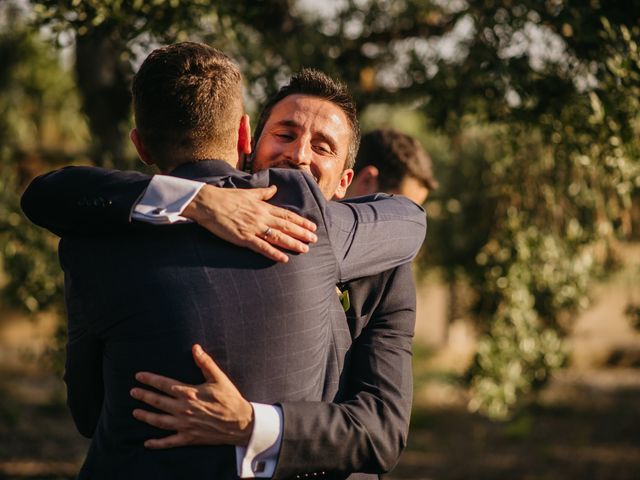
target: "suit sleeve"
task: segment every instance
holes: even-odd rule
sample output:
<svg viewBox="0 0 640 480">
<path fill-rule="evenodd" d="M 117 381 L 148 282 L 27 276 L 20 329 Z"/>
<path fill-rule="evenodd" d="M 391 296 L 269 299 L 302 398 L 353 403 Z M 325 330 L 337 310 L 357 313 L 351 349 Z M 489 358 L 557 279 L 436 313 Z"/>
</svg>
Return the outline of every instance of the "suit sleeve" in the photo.
<svg viewBox="0 0 640 480">
<path fill-rule="evenodd" d="M 95 167 L 67 167 L 36 177 L 27 188 L 22 197 L 21 206 L 27 217 L 34 223 L 49 230 L 58 235 L 102 233 L 131 227 L 131 214 L 134 204 L 142 195 L 150 181 L 150 176 L 137 172 L 114 171 Z"/>
<path fill-rule="evenodd" d="M 291 210 L 315 222 L 324 222 L 332 249 L 338 265 L 337 281 L 344 282 L 354 279 L 378 274 L 402 265 L 412 260 L 420 249 L 426 233 L 426 218 L 424 210 L 406 197 L 398 195 L 379 194 L 351 199 L 343 202 L 326 201 L 317 184 L 310 175 L 297 170 L 283 169 L 271 169 L 251 176 L 251 187 L 275 184 L 280 188 L 270 202 Z"/>
<path fill-rule="evenodd" d="M 394 268 L 411 261 L 420 249 L 426 234 L 426 217 L 423 209 L 405 197 L 398 195 L 377 194 L 373 196 L 362 197 L 343 202 L 327 202 L 325 217 L 333 248 L 340 268 L 339 277 L 340 282 L 346 282 L 353 279 L 377 274 Z"/>
<path fill-rule="evenodd" d="M 339 403 L 307 402 L 282 402 L 284 425 L 282 445 L 274 478 L 287 478 L 306 472 L 343 474 L 352 472 L 383 473 L 393 469 L 406 443 L 411 409 L 412 392 L 411 344 L 415 326 L 415 291 L 410 264 L 395 270 L 382 299 L 369 322 L 352 346 L 352 362 L 347 383 L 349 390 L 344 400 Z"/>
</svg>

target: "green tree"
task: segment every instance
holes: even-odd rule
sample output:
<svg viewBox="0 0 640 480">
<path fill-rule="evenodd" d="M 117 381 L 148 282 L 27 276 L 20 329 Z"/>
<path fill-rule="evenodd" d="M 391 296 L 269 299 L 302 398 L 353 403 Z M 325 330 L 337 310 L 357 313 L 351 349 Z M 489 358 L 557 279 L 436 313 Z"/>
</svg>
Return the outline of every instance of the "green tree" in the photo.
<svg viewBox="0 0 640 480">
<path fill-rule="evenodd" d="M 640 186 L 638 147 L 640 6 L 632 2 L 590 0 L 585 2 L 516 0 L 476 0 L 448 2 L 437 0 L 348 0 L 328 14 L 292 0 L 266 0 L 259 2 L 214 2 L 201 0 L 109 1 L 42 0 L 33 5 L 37 23 L 52 28 L 60 40 L 75 39 L 75 74 L 95 144 L 93 157 L 96 164 L 122 166 L 127 164 L 122 144 L 128 119 L 128 79 L 139 56 L 154 44 L 188 38 L 202 39 L 229 52 L 238 60 L 248 80 L 249 95 L 259 103 L 293 72 L 303 66 L 314 66 L 342 78 L 350 85 L 361 108 L 376 104 L 411 105 L 425 117 L 428 128 L 447 138 L 451 150 L 438 166 L 443 182 L 436 200 L 440 213 L 432 218 L 430 264 L 441 267 L 453 284 L 462 278 L 474 291 L 471 312 L 485 332 L 470 376 L 475 408 L 494 416 L 504 416 L 563 362 L 562 334 L 574 311 L 587 305 L 590 281 L 610 267 L 615 242 L 632 234 L 632 204 Z"/>
<path fill-rule="evenodd" d="M 83 122 L 77 112 L 78 104 L 73 80 L 60 68 L 58 54 L 27 29 L 21 11 L 14 5 L 8 4 L 1 9 L 0 40 L 0 104 L 0 276 L 3 280 L 0 293 L 6 305 L 34 312 L 61 305 L 62 284 L 56 250 L 57 241 L 54 236 L 32 225 L 21 213 L 19 206 L 19 195 L 25 182 L 44 165 L 63 164 L 82 156 L 83 138 Z"/>
</svg>

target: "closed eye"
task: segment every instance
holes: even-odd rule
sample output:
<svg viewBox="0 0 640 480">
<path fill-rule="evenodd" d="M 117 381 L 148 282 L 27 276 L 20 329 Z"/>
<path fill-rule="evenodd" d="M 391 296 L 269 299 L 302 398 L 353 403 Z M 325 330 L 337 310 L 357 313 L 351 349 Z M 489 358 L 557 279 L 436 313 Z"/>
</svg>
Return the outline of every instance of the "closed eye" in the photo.
<svg viewBox="0 0 640 480">
<path fill-rule="evenodd" d="M 293 134 L 291 133 L 286 132 L 283 132 L 279 133 L 275 133 L 274 135 L 278 138 L 285 140 L 292 140 L 295 138 Z"/>
<path fill-rule="evenodd" d="M 323 153 L 329 154 L 333 153 L 331 149 L 328 145 L 320 144 L 322 145 L 315 145 L 314 148 L 320 152 Z"/>
</svg>

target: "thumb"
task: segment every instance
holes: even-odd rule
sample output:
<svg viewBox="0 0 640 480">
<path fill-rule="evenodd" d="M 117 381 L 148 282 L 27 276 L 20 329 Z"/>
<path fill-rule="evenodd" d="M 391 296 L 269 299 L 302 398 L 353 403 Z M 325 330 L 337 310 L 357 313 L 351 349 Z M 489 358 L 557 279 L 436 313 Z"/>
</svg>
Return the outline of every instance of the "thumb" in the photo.
<svg viewBox="0 0 640 480">
<path fill-rule="evenodd" d="M 192 354 L 195 362 L 202 372 L 205 378 L 209 382 L 218 382 L 222 379 L 226 379 L 227 378 L 223 371 L 219 368 L 212 358 L 204 351 L 200 345 L 196 344 L 192 348 Z"/>
<path fill-rule="evenodd" d="M 277 186 L 273 185 L 270 186 L 265 188 L 258 188 L 253 190 L 257 193 L 259 199 L 265 201 L 270 199 L 276 194 L 277 190 Z"/>
</svg>

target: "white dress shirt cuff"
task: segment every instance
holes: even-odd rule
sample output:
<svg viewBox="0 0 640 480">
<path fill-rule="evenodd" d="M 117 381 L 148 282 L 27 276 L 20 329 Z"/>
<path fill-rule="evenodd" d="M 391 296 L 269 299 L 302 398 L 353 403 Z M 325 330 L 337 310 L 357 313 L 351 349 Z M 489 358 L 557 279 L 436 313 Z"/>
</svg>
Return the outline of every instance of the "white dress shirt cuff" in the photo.
<svg viewBox="0 0 640 480">
<path fill-rule="evenodd" d="M 190 222 L 190 220 L 180 215 L 205 184 L 201 182 L 163 175 L 154 175 L 142 197 L 135 206 L 132 213 L 132 219 L 148 223 L 159 225 Z"/>
<path fill-rule="evenodd" d="M 242 478 L 268 478 L 274 475 L 282 440 L 283 420 L 282 409 L 278 406 L 250 402 L 254 411 L 254 428 L 247 447 L 236 446 L 237 474 Z"/>
</svg>

